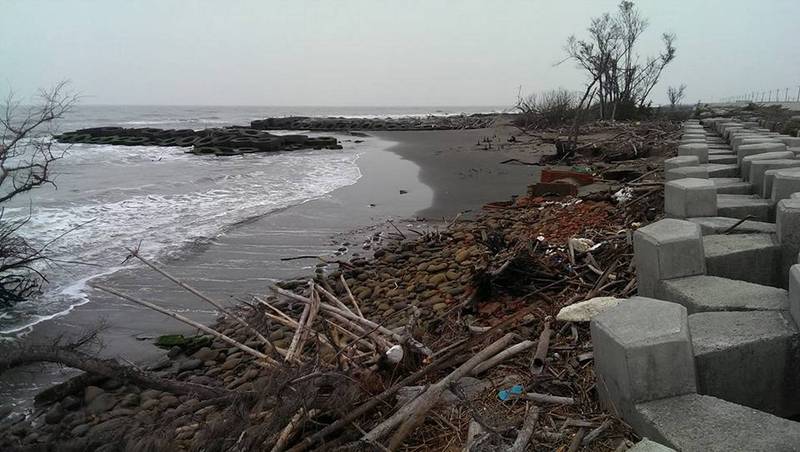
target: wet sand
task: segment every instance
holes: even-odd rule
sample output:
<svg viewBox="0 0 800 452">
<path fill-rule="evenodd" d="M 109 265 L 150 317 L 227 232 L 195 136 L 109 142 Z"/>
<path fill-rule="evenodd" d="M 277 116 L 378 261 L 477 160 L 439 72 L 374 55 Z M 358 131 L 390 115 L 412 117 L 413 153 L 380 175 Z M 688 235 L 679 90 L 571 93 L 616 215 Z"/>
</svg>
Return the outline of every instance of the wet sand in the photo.
<svg viewBox="0 0 800 452">
<path fill-rule="evenodd" d="M 513 194 L 523 193 L 537 175 L 537 167 L 504 165 L 498 163 L 509 158 L 531 158 L 514 152 L 486 151 L 476 145 L 481 137 L 496 134 L 494 128 L 463 131 L 386 132 L 364 139 L 376 145 L 361 155 L 357 161 L 363 176 L 356 184 L 338 189 L 321 198 L 230 227 L 212 240 L 196 245 L 178 258 L 160 263 L 172 274 L 216 299 L 229 303 L 249 299 L 251 293 L 263 294 L 269 284 L 277 280 L 312 274 L 318 261 L 311 259 L 284 261 L 280 259 L 306 255 L 336 257 L 334 253 L 347 242 L 348 255 L 369 253 L 361 248 L 362 242 L 376 231 L 371 226 L 393 219 L 402 224 L 423 217 L 433 220 L 452 217 L 462 211 L 476 211 L 486 202 L 508 199 Z M 91 290 L 89 303 L 77 307 L 68 314 L 37 325 L 25 340 L 39 343 L 53 341 L 56 336 L 74 337 L 102 325 L 100 355 L 139 363 L 158 358 L 164 352 L 153 346 L 151 339 L 161 334 L 194 333 L 191 328 L 163 315 Z M 206 305 L 157 274 L 137 264 L 96 281 L 142 299 L 153 301 L 200 322 L 211 323 L 217 314 Z M 52 366 L 38 366 L 7 373 L 0 380 L 0 397 L 22 407 L 42 388 L 61 381 L 75 372 Z M 120 262 L 126 256 L 121 249 Z"/>
</svg>

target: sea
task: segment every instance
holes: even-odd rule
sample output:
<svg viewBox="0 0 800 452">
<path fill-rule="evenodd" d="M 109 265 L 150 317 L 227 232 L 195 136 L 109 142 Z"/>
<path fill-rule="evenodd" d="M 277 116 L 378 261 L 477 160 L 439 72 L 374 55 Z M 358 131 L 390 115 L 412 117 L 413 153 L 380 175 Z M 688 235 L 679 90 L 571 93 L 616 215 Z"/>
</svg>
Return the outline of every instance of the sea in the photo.
<svg viewBox="0 0 800 452">
<path fill-rule="evenodd" d="M 88 302 L 87 284 L 99 276 L 112 275 L 121 269 L 120 248 L 138 245 L 143 256 L 154 259 L 175 258 L 190 247 L 219 236 L 239 224 L 322 197 L 339 188 L 354 184 L 360 179 L 359 156 L 370 150 L 369 144 L 354 147 L 348 139 L 343 150 L 314 150 L 243 155 L 231 158 L 191 155 L 176 147 L 94 145 L 75 144 L 63 149 L 66 154 L 53 165 L 54 184 L 42 187 L 15 198 L 3 206 L 3 220 L 25 222 L 18 232 L 36 247 L 42 247 L 50 259 L 38 269 L 48 278 L 39 294 L 10 308 L 0 309 L 0 341 L 12 341 L 31 332 L 39 323 L 65 314 L 77 306 Z M 119 106 L 79 105 L 55 125 L 59 132 L 101 126 L 176 128 L 198 129 L 249 124 L 251 120 L 282 116 L 333 116 L 375 118 L 482 113 L 504 111 L 502 106 L 462 107 L 309 107 L 199 106 Z"/>
</svg>

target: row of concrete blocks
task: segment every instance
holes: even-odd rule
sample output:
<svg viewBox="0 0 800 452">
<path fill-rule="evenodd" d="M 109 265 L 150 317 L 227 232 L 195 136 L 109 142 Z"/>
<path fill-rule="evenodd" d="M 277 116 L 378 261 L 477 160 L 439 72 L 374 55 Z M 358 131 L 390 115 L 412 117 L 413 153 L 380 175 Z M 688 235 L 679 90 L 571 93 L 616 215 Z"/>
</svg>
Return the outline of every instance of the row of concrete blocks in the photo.
<svg viewBox="0 0 800 452">
<path fill-rule="evenodd" d="M 615 411 L 641 434 L 653 438 L 679 450 L 798 450 L 800 446 L 800 424 L 775 417 L 797 414 L 800 410 L 800 335 L 796 326 L 800 318 L 800 265 L 791 266 L 789 290 L 707 276 L 702 232 L 698 224 L 684 220 L 666 219 L 639 229 L 634 235 L 635 261 L 640 294 L 594 317 L 591 326 L 599 394 L 606 407 Z"/>
</svg>

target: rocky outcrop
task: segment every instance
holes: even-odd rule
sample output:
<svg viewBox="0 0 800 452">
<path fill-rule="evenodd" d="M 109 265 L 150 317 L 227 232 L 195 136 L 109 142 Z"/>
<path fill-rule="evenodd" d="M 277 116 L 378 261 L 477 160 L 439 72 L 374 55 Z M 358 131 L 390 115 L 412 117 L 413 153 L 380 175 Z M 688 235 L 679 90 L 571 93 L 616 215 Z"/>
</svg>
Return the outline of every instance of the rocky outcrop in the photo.
<svg viewBox="0 0 800 452">
<path fill-rule="evenodd" d="M 215 128 L 196 131 L 189 129 L 127 128 L 117 127 L 98 127 L 73 131 L 55 137 L 59 142 L 132 146 L 165 146 L 192 147 L 188 152 L 196 154 L 212 154 L 220 156 L 238 155 L 248 153 L 283 151 L 290 151 L 302 149 L 342 149 L 335 137 L 311 137 L 304 135 L 274 135 L 262 130 L 243 127 Z"/>
<path fill-rule="evenodd" d="M 322 131 L 379 130 L 405 131 L 412 130 L 439 130 L 484 128 L 489 127 L 494 123 L 497 115 L 479 114 L 472 115 L 413 117 L 389 118 L 384 119 L 372 118 L 315 117 L 294 116 L 290 117 L 273 117 L 251 122 L 251 128 L 263 130 L 299 130 Z"/>
</svg>

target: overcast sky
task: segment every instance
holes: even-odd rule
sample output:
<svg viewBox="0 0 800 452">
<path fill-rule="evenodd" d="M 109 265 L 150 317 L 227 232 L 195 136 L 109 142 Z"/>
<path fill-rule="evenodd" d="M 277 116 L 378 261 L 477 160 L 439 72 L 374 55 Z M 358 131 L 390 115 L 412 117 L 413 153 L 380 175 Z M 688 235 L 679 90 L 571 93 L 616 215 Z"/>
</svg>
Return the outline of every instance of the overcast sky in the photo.
<svg viewBox="0 0 800 452">
<path fill-rule="evenodd" d="M 579 89 L 585 76 L 570 63 L 554 66 L 563 56 L 563 46 L 569 34 L 583 35 L 591 17 L 616 9 L 617 0 L 432 0 L 230 1 L 124 0 L 70 1 L 0 0 L 0 95 L 11 88 L 23 96 L 67 78 L 88 104 L 251 105 L 461 106 L 513 104 L 519 86 L 527 92 L 559 87 Z M 641 54 L 656 53 L 661 32 L 676 33 L 677 58 L 666 70 L 652 97 L 657 102 L 664 101 L 666 86 L 687 83 L 687 101 L 709 100 L 753 91 L 789 87 L 795 97 L 800 83 L 800 46 L 797 42 L 800 0 L 639 0 L 636 5 L 650 21 Z"/>
</svg>

